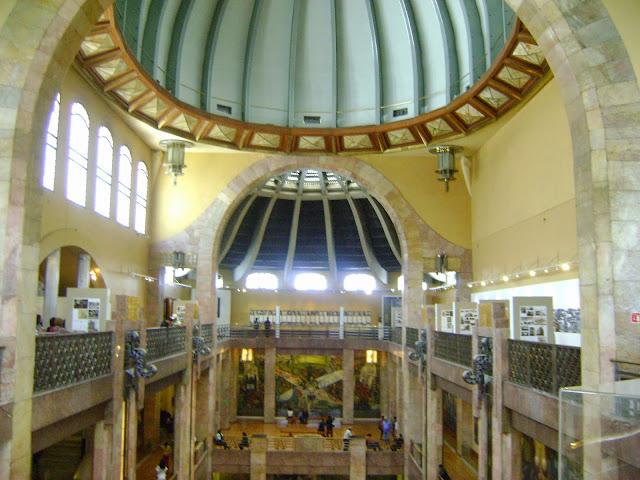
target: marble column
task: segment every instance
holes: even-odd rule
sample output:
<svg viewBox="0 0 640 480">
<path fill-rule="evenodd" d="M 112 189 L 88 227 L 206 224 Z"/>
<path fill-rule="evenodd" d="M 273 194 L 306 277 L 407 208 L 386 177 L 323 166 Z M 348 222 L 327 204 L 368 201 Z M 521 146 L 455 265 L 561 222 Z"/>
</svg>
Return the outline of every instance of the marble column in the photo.
<svg viewBox="0 0 640 480">
<path fill-rule="evenodd" d="M 491 418 L 491 429 L 490 433 L 492 441 L 492 459 L 491 463 L 492 473 L 491 478 L 499 480 L 508 478 L 503 473 L 504 464 L 508 457 L 503 456 L 505 448 L 503 444 L 505 427 L 504 419 L 507 414 L 503 405 L 503 381 L 508 379 L 508 348 L 509 328 L 497 328 L 493 330 L 493 380 L 491 385 L 492 393 Z"/>
<path fill-rule="evenodd" d="M 230 373 L 229 378 L 230 384 L 229 397 L 230 401 L 229 414 L 229 421 L 232 423 L 237 420 L 237 411 L 238 407 L 237 404 L 238 384 L 239 360 L 239 350 L 235 349 L 230 352 Z"/>
<path fill-rule="evenodd" d="M 353 436 L 349 441 L 349 452 L 350 456 L 349 475 L 349 480 L 366 480 L 367 476 L 366 453 L 366 445 L 365 438 L 361 436 Z"/>
<path fill-rule="evenodd" d="M 107 438 L 104 419 L 96 423 L 93 428 L 92 455 L 92 480 L 107 480 L 107 460 L 106 456 L 108 439 Z"/>
<path fill-rule="evenodd" d="M 230 425 L 230 405 L 231 397 L 230 392 L 232 383 L 230 378 L 231 372 L 231 364 L 229 350 L 223 354 L 222 363 L 221 396 L 220 428 L 228 429 Z"/>
<path fill-rule="evenodd" d="M 343 395 L 342 418 L 343 423 L 348 424 L 353 424 L 354 418 L 354 401 L 355 387 L 354 364 L 354 350 L 350 349 L 343 349 Z"/>
<path fill-rule="evenodd" d="M 191 415 L 190 388 L 190 383 L 189 376 L 184 372 L 182 381 L 175 387 L 174 438 L 174 470 L 177 478 L 184 479 L 190 478 L 191 442 L 191 430 L 190 419 Z"/>
<path fill-rule="evenodd" d="M 209 446 L 213 445 L 213 440 L 216 430 L 216 422 L 215 415 L 217 408 L 217 397 L 218 391 L 216 381 L 217 355 L 213 354 L 212 357 L 211 364 L 208 371 L 208 401 L 207 405 L 208 409 L 208 414 L 206 419 L 200 419 L 200 421 L 206 422 L 207 432 L 206 441 Z"/>
<path fill-rule="evenodd" d="M 122 397 L 124 386 L 124 364 L 127 300 L 126 295 L 116 295 L 116 304 L 112 314 L 112 320 L 107 322 L 107 328 L 114 331 L 114 351 L 111 368 L 113 374 L 112 391 L 114 395 L 105 412 L 106 450 L 106 457 L 109 461 L 107 467 L 109 480 L 121 480 L 124 475 L 123 469 L 124 417 L 124 403 Z"/>
<path fill-rule="evenodd" d="M 443 434 L 442 413 L 442 390 L 435 385 L 435 382 L 431 382 L 427 389 L 427 443 L 426 447 L 427 461 L 426 479 L 436 479 L 438 476 L 438 465 L 442 463 Z"/>
<path fill-rule="evenodd" d="M 57 249 L 47 256 L 46 263 L 44 303 L 43 314 L 43 320 L 45 327 L 49 326 L 48 322 L 51 317 L 57 316 L 57 303 L 59 286 L 60 264 L 60 257 L 61 253 L 60 249 Z"/>
<path fill-rule="evenodd" d="M 77 288 L 90 288 L 90 272 L 91 256 L 85 253 L 81 253 L 78 257 L 77 284 Z"/>
<path fill-rule="evenodd" d="M 267 460 L 267 435 L 252 435 L 250 453 L 250 480 L 266 480 Z"/>
<path fill-rule="evenodd" d="M 137 410 L 136 391 L 132 388 L 129 388 L 127 402 L 126 429 L 127 433 L 126 437 L 127 441 L 126 450 L 127 480 L 136 480 L 137 448 L 138 419 Z"/>
<path fill-rule="evenodd" d="M 223 402 L 222 401 L 222 360 L 223 354 L 219 353 L 216 357 L 215 372 L 215 381 L 216 399 L 214 419 L 214 435 L 217 430 L 221 428 L 221 414 Z"/>
<path fill-rule="evenodd" d="M 144 430 L 143 434 L 144 436 L 143 441 L 146 447 L 148 445 L 154 448 L 160 444 L 160 429 L 159 414 L 160 410 L 156 395 L 149 396 L 145 396 L 143 413 L 144 417 Z"/>
<path fill-rule="evenodd" d="M 390 370 L 389 354 L 384 351 L 379 351 L 378 354 L 379 361 L 380 381 L 380 409 L 381 413 L 389 411 L 389 383 L 389 368 Z"/>
<path fill-rule="evenodd" d="M 521 444 L 522 434 L 516 430 L 512 429 L 509 432 L 502 435 L 503 453 L 504 462 L 502 468 L 502 479 L 507 480 L 522 480 L 522 448 Z"/>
<path fill-rule="evenodd" d="M 265 350 L 264 395 L 264 423 L 275 423 L 276 409 L 276 375 L 275 371 L 276 363 L 276 348 L 266 348 Z"/>
</svg>

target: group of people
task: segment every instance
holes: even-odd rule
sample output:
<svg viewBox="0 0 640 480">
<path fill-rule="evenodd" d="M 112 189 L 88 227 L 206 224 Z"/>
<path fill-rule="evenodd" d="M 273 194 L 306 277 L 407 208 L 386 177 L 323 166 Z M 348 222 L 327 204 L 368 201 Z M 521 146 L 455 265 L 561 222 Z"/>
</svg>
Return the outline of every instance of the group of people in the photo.
<svg viewBox="0 0 640 480">
<path fill-rule="evenodd" d="M 160 326 L 163 327 L 168 327 L 181 325 L 182 323 L 179 316 L 177 314 L 173 314 L 173 315 L 165 317 L 162 322 Z"/>
<path fill-rule="evenodd" d="M 269 317 L 268 316 L 264 322 L 265 337 L 269 337 L 270 336 L 271 324 Z M 255 335 L 256 336 L 258 336 L 258 332 L 260 328 L 260 322 L 258 317 L 256 317 L 253 324 Z"/>
<path fill-rule="evenodd" d="M 326 419 L 322 418 L 321 419 L 318 425 L 318 429 L 317 430 L 320 435 L 327 437 L 333 437 L 334 419 L 331 415 L 327 415 Z"/>
<path fill-rule="evenodd" d="M 58 317 L 51 317 L 49 321 L 49 326 L 45 328 L 42 317 L 38 314 L 36 317 L 36 333 L 71 333 L 66 328 L 66 320 Z"/>
<path fill-rule="evenodd" d="M 397 418 L 398 417 L 394 417 L 393 421 L 382 415 L 378 427 L 381 433 L 381 439 L 387 444 L 389 444 L 392 434 L 394 439 L 398 438 L 399 432 L 399 428 Z"/>
</svg>

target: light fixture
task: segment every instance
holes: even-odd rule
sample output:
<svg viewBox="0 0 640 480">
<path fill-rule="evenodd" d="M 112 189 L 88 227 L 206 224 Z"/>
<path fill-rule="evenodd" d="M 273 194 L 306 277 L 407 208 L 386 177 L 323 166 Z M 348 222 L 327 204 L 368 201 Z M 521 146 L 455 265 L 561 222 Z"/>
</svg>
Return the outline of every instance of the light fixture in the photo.
<svg viewBox="0 0 640 480">
<path fill-rule="evenodd" d="M 369 364 L 373 364 L 377 363 L 377 351 L 373 350 L 367 350 L 366 353 L 366 363 Z"/>
<path fill-rule="evenodd" d="M 508 282 L 509 281 L 509 277 L 506 275 L 505 274 L 502 278 L 502 279 L 504 282 Z"/>
<path fill-rule="evenodd" d="M 531 277 L 535 277 L 536 276 L 536 272 L 535 270 L 531 270 L 530 272 L 529 270 L 529 274 Z"/>
<path fill-rule="evenodd" d="M 570 265 L 567 263 L 565 263 L 561 265 L 561 269 L 564 271 L 566 271 L 570 270 Z"/>
<path fill-rule="evenodd" d="M 167 168 L 166 174 L 173 176 L 173 185 L 177 186 L 177 176 L 183 175 L 183 169 L 187 167 L 184 160 L 185 154 L 185 149 L 194 145 L 192 144 L 194 143 L 183 140 L 177 140 L 167 139 L 160 142 L 160 147 L 166 147 L 165 161 L 162 165 Z"/>
<path fill-rule="evenodd" d="M 241 354 L 241 361 L 244 362 L 252 362 L 253 360 L 253 351 L 250 347 L 249 349 L 243 348 Z"/>
<path fill-rule="evenodd" d="M 441 145 L 437 146 L 429 147 L 429 152 L 433 154 L 437 154 L 438 160 L 438 168 L 435 173 L 439 174 L 439 181 L 445 181 L 445 191 L 449 192 L 449 181 L 455 180 L 454 174 L 459 171 L 455 167 L 455 152 L 463 150 L 461 147 L 452 145 Z"/>
<path fill-rule="evenodd" d="M 484 286 L 482 287 L 486 286 L 486 282 L 484 281 L 482 281 L 481 284 L 481 286 Z"/>
</svg>

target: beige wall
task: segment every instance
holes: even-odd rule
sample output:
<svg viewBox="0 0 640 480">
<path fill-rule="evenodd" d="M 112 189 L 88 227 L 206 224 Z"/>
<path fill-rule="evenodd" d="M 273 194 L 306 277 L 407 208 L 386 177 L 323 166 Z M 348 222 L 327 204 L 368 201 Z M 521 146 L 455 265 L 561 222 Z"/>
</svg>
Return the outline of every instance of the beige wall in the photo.
<svg viewBox="0 0 640 480">
<path fill-rule="evenodd" d="M 484 144 L 474 157 L 472 190 L 473 194 L 472 222 L 473 242 L 473 279 L 486 279 L 553 263 L 575 259 L 577 253 L 575 201 L 572 154 L 568 121 L 556 81 L 552 80 Z"/>
<path fill-rule="evenodd" d="M 631 60 L 632 65 L 636 73 L 636 77 L 640 87 L 640 75 L 637 73 L 640 72 L 640 42 L 638 42 L 638 21 L 640 18 L 640 2 L 633 0 L 602 0 L 602 2 L 607 9 L 624 43 Z"/>
<path fill-rule="evenodd" d="M 87 207 L 81 207 L 65 199 L 66 186 L 67 136 L 70 104 L 76 101 L 81 103 L 89 113 L 90 127 L 89 164 L 95 163 L 95 142 L 97 129 L 103 125 L 109 128 L 113 136 L 115 153 L 121 145 L 126 145 L 131 151 L 133 159 L 134 183 L 137 160 L 146 162 L 151 177 L 150 185 L 153 181 L 153 173 L 159 169 L 151 164 L 149 149 L 139 138 L 101 98 L 71 69 L 66 77 L 61 94 L 61 108 L 59 128 L 59 137 L 55 191 L 44 190 L 41 226 L 40 261 L 57 248 L 68 245 L 80 246 L 94 258 L 112 295 L 121 294 L 140 297 L 144 306 L 145 286 L 141 280 L 130 277 L 129 272 L 147 273 L 147 265 L 149 240 L 147 236 L 137 234 L 132 227 L 126 228 L 115 222 L 114 201 L 112 197 L 112 218 L 107 219 L 93 212 L 94 185 L 92 170 L 89 166 L 89 183 L 87 193 Z M 115 171 L 112 185 L 116 186 L 117 178 Z"/>
</svg>

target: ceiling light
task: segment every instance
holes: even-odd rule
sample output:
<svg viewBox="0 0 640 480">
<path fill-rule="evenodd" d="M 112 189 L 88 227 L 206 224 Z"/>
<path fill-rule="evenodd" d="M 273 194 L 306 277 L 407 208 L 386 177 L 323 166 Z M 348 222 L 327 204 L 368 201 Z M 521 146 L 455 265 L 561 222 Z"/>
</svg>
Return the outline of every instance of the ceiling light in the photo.
<svg viewBox="0 0 640 480">
<path fill-rule="evenodd" d="M 439 174 L 438 181 L 445 181 L 445 191 L 449 192 L 449 181 L 455 180 L 454 174 L 459 171 L 455 169 L 455 152 L 463 150 L 461 147 L 452 145 L 441 145 L 439 146 L 434 146 L 429 148 L 429 152 L 433 154 L 437 154 L 438 160 L 438 169 L 434 172 Z"/>
<path fill-rule="evenodd" d="M 486 286 L 486 282 L 484 281 L 482 281 L 481 284 L 481 286 L 484 286 L 482 287 Z"/>
<path fill-rule="evenodd" d="M 173 185 L 177 186 L 177 176 L 183 175 L 183 169 L 187 167 L 184 160 L 185 150 L 187 148 L 193 146 L 193 143 L 182 140 L 173 140 L 169 139 L 160 141 L 160 147 L 166 147 L 165 161 L 162 165 L 167 168 L 166 174 L 173 176 Z"/>
<path fill-rule="evenodd" d="M 561 265 L 561 267 L 563 271 L 567 271 L 570 270 L 570 265 L 567 263 L 565 263 Z"/>
<path fill-rule="evenodd" d="M 531 277 L 535 277 L 536 275 L 536 271 L 532 270 L 530 272 L 529 270 L 529 274 Z"/>
<path fill-rule="evenodd" d="M 502 279 L 504 282 L 508 282 L 509 281 L 509 277 L 506 275 L 502 277 Z"/>
</svg>

